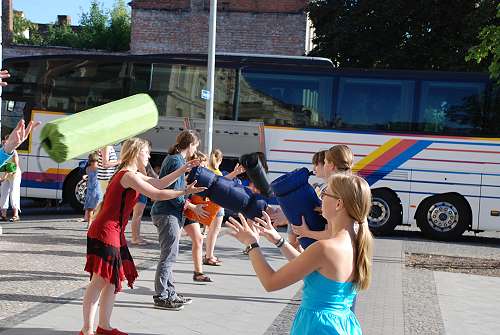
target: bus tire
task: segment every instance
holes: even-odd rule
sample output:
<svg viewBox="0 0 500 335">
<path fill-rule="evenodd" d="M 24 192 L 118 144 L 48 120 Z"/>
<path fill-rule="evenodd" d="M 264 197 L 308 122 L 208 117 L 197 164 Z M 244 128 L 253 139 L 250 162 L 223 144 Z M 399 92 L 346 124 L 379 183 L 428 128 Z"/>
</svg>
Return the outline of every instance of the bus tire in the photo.
<svg viewBox="0 0 500 335">
<path fill-rule="evenodd" d="M 402 223 L 402 206 L 399 198 L 395 192 L 386 188 L 372 189 L 372 205 L 368 219 L 368 224 L 373 234 L 379 235 L 392 233 L 396 226 Z"/>
<path fill-rule="evenodd" d="M 72 170 L 66 178 L 64 182 L 63 195 L 63 200 L 67 203 L 74 209 L 78 212 L 83 212 L 84 203 L 85 201 L 86 185 L 86 181 L 82 178 L 83 176 L 79 168 Z"/>
<path fill-rule="evenodd" d="M 472 216 L 471 209 L 466 199 L 461 195 L 454 193 L 448 193 L 446 194 L 440 194 L 429 197 L 422 201 L 417 210 L 415 216 L 417 225 L 425 236 L 432 239 L 446 241 L 451 241 L 459 238 L 471 224 L 472 220 Z"/>
</svg>

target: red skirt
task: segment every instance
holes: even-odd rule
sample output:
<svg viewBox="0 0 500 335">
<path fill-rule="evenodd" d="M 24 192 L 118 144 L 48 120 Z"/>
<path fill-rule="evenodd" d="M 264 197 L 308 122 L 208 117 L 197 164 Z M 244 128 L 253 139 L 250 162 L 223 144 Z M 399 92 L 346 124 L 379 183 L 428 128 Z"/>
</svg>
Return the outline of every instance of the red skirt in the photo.
<svg viewBox="0 0 500 335">
<path fill-rule="evenodd" d="M 94 273 L 100 276 L 110 283 L 115 285 L 115 294 L 122 290 L 121 282 L 126 279 L 130 288 L 133 288 L 133 284 L 138 276 L 138 274 L 132 257 L 125 242 L 120 248 L 105 243 L 98 239 L 87 237 L 87 256 L 85 270 L 91 274 L 91 278 Z"/>
</svg>

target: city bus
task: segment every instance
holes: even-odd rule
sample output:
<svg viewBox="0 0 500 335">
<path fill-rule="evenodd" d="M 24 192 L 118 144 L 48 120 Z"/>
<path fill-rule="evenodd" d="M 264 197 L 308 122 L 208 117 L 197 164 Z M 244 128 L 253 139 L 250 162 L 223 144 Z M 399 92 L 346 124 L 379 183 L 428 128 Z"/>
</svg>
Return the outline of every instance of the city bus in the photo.
<svg viewBox="0 0 500 335">
<path fill-rule="evenodd" d="M 335 68 L 329 59 L 320 58 L 242 54 L 216 54 L 213 145 L 223 151 L 228 165 L 244 153 L 262 150 L 268 159 L 270 181 L 295 168 L 310 166 L 313 153 L 338 144 L 345 144 L 352 148 L 355 158 L 354 171 L 365 177 L 371 186 L 373 198 L 369 224 L 375 234 L 391 233 L 399 225 L 416 225 L 426 235 L 432 238 L 446 240 L 456 239 L 466 231 L 500 231 L 500 100 L 498 92 L 485 73 L 343 69 Z M 138 93 L 147 93 L 154 99 L 160 116 L 158 126 L 142 135 L 153 143 L 151 164 L 159 164 L 180 130 L 191 127 L 204 134 L 205 102 L 201 93 L 207 86 L 206 55 L 188 54 L 163 54 L 159 55 L 56 55 L 12 58 L 4 60 L 4 66 L 11 74 L 9 85 L 3 90 L 2 111 L 2 135 L 9 133 L 19 118 L 45 122 Z M 21 196 L 60 199 L 81 210 L 85 189 L 80 166 L 85 156 L 59 164 L 51 160 L 40 146 L 38 128 L 18 150 L 23 174 Z"/>
</svg>

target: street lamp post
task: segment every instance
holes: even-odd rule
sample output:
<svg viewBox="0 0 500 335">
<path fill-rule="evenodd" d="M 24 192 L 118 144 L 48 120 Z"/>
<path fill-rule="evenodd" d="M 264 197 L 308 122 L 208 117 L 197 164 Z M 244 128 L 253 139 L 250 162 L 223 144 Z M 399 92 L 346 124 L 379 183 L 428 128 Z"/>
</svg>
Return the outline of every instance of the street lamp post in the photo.
<svg viewBox="0 0 500 335">
<path fill-rule="evenodd" d="M 211 0 L 210 3 L 209 34 L 208 57 L 208 70 L 207 75 L 208 93 L 209 91 L 206 107 L 206 116 L 205 139 L 205 151 L 208 155 L 212 150 L 213 122 L 214 89 L 215 63 L 216 34 L 216 24 L 217 4 L 217 0 Z"/>
</svg>

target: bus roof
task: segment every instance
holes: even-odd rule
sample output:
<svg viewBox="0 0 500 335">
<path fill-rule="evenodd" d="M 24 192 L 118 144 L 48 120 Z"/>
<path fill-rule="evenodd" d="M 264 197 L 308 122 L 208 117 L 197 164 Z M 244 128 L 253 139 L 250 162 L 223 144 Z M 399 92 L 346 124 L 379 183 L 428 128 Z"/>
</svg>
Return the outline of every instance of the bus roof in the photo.
<svg viewBox="0 0 500 335">
<path fill-rule="evenodd" d="M 291 65 L 298 65 L 332 69 L 333 67 L 332 61 L 326 58 L 302 56 L 272 55 L 265 55 L 246 53 L 216 53 L 216 62 L 221 65 L 234 66 L 249 66 L 257 64 L 263 65 L 267 64 L 272 65 L 280 65 L 284 66 Z M 140 55 L 136 54 L 124 55 L 83 54 L 74 54 L 58 55 L 56 54 L 7 58 L 3 62 L 44 59 L 57 58 L 67 58 L 76 59 L 80 58 L 97 59 L 124 59 L 128 61 L 142 61 L 165 62 L 173 63 L 177 62 L 186 63 L 198 63 L 207 64 L 207 54 L 193 54 L 183 53 L 181 54 L 173 53 L 171 54 L 146 54 Z"/>
</svg>

